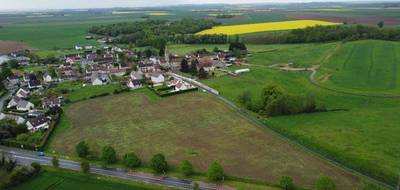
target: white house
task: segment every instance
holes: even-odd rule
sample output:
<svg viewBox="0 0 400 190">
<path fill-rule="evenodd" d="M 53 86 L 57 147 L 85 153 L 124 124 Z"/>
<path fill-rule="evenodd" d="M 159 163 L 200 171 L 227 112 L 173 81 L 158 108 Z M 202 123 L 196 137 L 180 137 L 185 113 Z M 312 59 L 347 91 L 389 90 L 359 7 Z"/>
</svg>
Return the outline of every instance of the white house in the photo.
<svg viewBox="0 0 400 190">
<path fill-rule="evenodd" d="M 20 98 L 25 99 L 29 98 L 30 92 L 28 89 L 24 88 L 20 88 L 16 93 L 15 95 Z"/>
<path fill-rule="evenodd" d="M 127 86 L 132 89 L 135 89 L 143 87 L 142 81 L 141 80 L 129 79 L 127 82 Z"/>
<path fill-rule="evenodd" d="M 2 64 L 11 60 L 9 56 L 7 55 L 1 55 L 0 58 L 0 65 L 2 65 Z"/>
<path fill-rule="evenodd" d="M 47 118 L 42 116 L 32 119 L 28 120 L 28 122 L 26 124 L 29 131 L 36 131 L 40 129 L 48 129 L 49 127 L 49 122 Z"/>
<path fill-rule="evenodd" d="M 235 70 L 234 72 L 235 74 L 239 74 L 243 73 L 250 72 L 250 69 L 246 68 L 247 69 L 243 69 Z"/>
<path fill-rule="evenodd" d="M 161 85 L 165 80 L 164 76 L 160 73 L 152 73 L 151 76 L 151 80 L 153 84 L 157 86 L 157 85 Z"/>
<path fill-rule="evenodd" d="M 47 73 L 43 75 L 43 81 L 46 83 L 51 83 L 53 80 L 51 76 Z"/>
<path fill-rule="evenodd" d="M 108 75 L 103 73 L 93 72 L 91 78 L 92 85 L 102 85 L 109 84 L 111 81 Z"/>
<path fill-rule="evenodd" d="M 75 45 L 75 50 L 83 50 L 83 47 L 81 46 Z"/>
</svg>

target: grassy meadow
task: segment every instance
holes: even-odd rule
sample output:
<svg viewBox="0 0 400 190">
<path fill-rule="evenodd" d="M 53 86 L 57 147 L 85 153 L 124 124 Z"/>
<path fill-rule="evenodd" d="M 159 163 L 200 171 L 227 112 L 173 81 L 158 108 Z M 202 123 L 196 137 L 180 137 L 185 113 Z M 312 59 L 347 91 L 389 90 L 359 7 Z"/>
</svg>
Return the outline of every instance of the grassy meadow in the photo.
<svg viewBox="0 0 400 190">
<path fill-rule="evenodd" d="M 204 172 L 213 160 L 219 160 L 222 164 L 228 175 L 250 178 L 276 183 L 281 175 L 287 175 L 292 176 L 297 184 L 302 186 L 311 187 L 321 175 L 331 176 L 337 183 L 338 187 L 346 189 L 356 189 L 361 183 L 360 179 L 312 155 L 278 137 L 268 129 L 257 126 L 241 116 L 239 113 L 210 95 L 197 92 L 184 94 L 166 98 L 158 98 L 146 88 L 138 91 L 88 100 L 67 106 L 64 117 L 55 132 L 51 140 L 47 151 L 63 155 L 74 156 L 74 146 L 83 139 L 89 143 L 92 154 L 98 155 L 102 146 L 109 144 L 115 148 L 119 156 L 129 151 L 135 151 L 142 159 L 146 165 L 153 154 L 160 152 L 164 153 L 172 167 L 176 167 L 183 159 L 191 160 L 196 170 Z"/>
<path fill-rule="evenodd" d="M 208 79 L 203 82 L 216 89 L 225 97 L 238 103 L 238 96 L 245 91 L 251 92 L 255 101 L 259 101 L 262 88 L 269 84 L 277 84 L 292 94 L 314 94 L 318 103 L 330 109 L 340 109 L 345 111 L 334 111 L 318 113 L 276 117 L 265 119 L 265 123 L 274 129 L 312 148 L 349 166 L 360 169 L 378 177 L 394 182 L 400 167 L 399 153 L 400 149 L 398 145 L 400 141 L 397 137 L 400 131 L 399 125 L 400 121 L 396 114 L 400 103 L 398 99 L 352 96 L 325 90 L 311 84 L 308 79 L 309 73 L 305 72 L 298 73 L 281 71 L 261 66 L 275 60 L 274 56 L 268 56 L 272 52 L 266 52 L 264 56 L 260 53 L 247 59 L 252 66 L 246 66 L 252 72 L 235 77 L 230 76 Z M 301 63 L 301 54 L 306 55 L 304 59 L 311 63 L 316 63 L 324 59 L 321 71 L 326 67 L 333 67 L 337 64 L 334 52 L 339 52 L 348 46 L 374 45 L 377 54 L 383 51 L 378 49 L 388 46 L 392 48 L 393 42 L 369 41 L 363 42 L 352 42 L 336 48 L 334 46 L 318 53 L 314 53 L 312 57 L 308 53 L 304 53 L 304 48 L 298 48 L 298 53 L 290 53 L 293 49 L 284 49 L 280 51 L 290 51 L 283 54 L 282 59 Z M 380 62 L 375 62 L 375 68 L 382 68 L 386 65 L 393 66 L 394 63 Z M 396 54 L 387 53 L 385 59 L 391 61 Z M 348 76 L 340 75 L 344 77 L 351 77 L 356 78 L 357 72 L 353 73 L 347 72 Z M 323 49 L 331 45 L 327 44 L 314 45 Z M 349 65 L 356 64 L 357 59 L 348 62 Z M 355 85 L 358 80 L 349 80 Z M 264 58 L 258 59 L 257 55 Z M 384 81 L 382 85 L 388 84 Z M 370 63 L 364 66 L 369 67 Z M 360 60 L 363 55 L 359 55 Z M 362 49 L 366 47 L 358 47 Z M 391 78 L 388 77 L 390 83 Z"/>
</svg>

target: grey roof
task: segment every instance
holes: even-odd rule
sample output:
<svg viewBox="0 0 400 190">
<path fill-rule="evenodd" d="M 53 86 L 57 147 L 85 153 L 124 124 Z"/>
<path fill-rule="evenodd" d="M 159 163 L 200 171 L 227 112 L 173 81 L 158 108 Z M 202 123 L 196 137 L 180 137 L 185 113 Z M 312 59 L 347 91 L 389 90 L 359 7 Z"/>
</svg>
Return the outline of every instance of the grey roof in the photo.
<svg viewBox="0 0 400 190">
<path fill-rule="evenodd" d="M 104 83 L 109 82 L 111 81 L 108 75 L 108 74 L 99 73 L 97 72 L 93 72 L 91 77 L 91 81 L 93 82 L 97 79 L 99 79 Z"/>
<path fill-rule="evenodd" d="M 18 100 L 17 107 L 19 107 L 26 108 L 30 102 L 29 102 L 25 100 L 20 100 L 19 102 Z"/>
<path fill-rule="evenodd" d="M 29 122 L 30 122 L 32 126 L 36 127 L 48 122 L 48 119 L 45 117 L 41 116 L 33 119 L 30 119 Z"/>
<path fill-rule="evenodd" d="M 140 78 L 140 80 L 143 79 L 143 73 L 139 71 L 132 71 L 131 74 L 131 76 L 135 77 L 134 78 L 139 80 Z"/>
</svg>

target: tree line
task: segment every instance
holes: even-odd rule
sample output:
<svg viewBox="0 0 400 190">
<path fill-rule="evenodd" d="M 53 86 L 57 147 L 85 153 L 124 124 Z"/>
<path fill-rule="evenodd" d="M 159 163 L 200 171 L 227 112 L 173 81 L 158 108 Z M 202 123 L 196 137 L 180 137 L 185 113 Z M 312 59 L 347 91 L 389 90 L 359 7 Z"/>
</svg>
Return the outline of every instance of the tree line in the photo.
<svg viewBox="0 0 400 190">
<path fill-rule="evenodd" d="M 320 42 L 341 41 L 350 41 L 371 39 L 380 40 L 396 41 L 400 41 L 400 28 L 385 28 L 369 26 L 361 25 L 335 25 L 333 26 L 321 26 L 309 27 L 302 29 L 296 29 L 291 31 L 270 33 L 270 34 L 257 38 L 257 43 L 316 43 Z M 247 39 L 251 41 L 256 39 Z"/>
<path fill-rule="evenodd" d="M 238 96 L 238 100 L 243 106 L 252 111 L 262 114 L 262 115 L 273 116 L 289 115 L 303 113 L 310 113 L 315 112 L 326 111 L 326 107 L 317 104 L 315 96 L 311 94 L 307 95 L 294 95 L 290 94 L 280 87 L 276 85 L 267 85 L 262 91 L 260 101 L 257 101 L 249 91 L 245 91 Z"/>
<path fill-rule="evenodd" d="M 89 29 L 89 33 L 111 37 L 113 38 L 114 42 L 126 44 L 133 43 L 138 46 L 153 46 L 159 49 L 159 45 L 160 41 L 165 41 L 177 43 L 215 43 L 217 44 L 226 43 L 227 39 L 227 35 L 194 35 L 194 34 L 203 30 L 212 28 L 214 26 L 222 24 L 210 19 L 183 19 L 181 20 L 170 21 L 164 20 L 151 20 L 131 22 L 127 22 L 105 25 L 94 26 Z"/>
</svg>

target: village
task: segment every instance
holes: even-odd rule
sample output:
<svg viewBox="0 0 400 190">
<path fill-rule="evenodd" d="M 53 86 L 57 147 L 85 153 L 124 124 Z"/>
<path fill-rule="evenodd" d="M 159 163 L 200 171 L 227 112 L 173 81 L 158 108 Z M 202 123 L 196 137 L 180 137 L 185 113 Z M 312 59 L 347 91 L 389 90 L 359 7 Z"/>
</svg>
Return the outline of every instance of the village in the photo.
<svg viewBox="0 0 400 190">
<path fill-rule="evenodd" d="M 0 64 L 17 64 L 18 69 L 9 76 L 3 82 L 4 87 L 9 91 L 9 96 L 3 96 L 0 120 L 13 120 L 18 126 L 26 126 L 27 132 L 40 132 L 42 137 L 46 130 L 56 125 L 62 106 L 70 101 L 63 93 L 57 92 L 58 86 L 72 82 L 79 82 L 79 88 L 87 88 L 91 86 L 120 85 L 122 91 L 129 91 L 142 88 L 150 88 L 153 92 L 162 97 L 197 90 L 200 84 L 195 80 L 201 78 L 214 77 L 216 71 L 234 75 L 250 70 L 242 69 L 235 72 L 225 69 L 233 65 L 240 65 L 242 60 L 234 56 L 232 51 L 225 50 L 210 52 L 200 50 L 184 56 L 169 54 L 167 49 L 164 56 L 157 56 L 151 55 L 143 56 L 144 53 L 116 47 L 106 47 L 99 49 L 85 46 L 81 47 L 76 46 L 75 49 L 80 50 L 80 53 L 70 54 L 58 58 L 50 64 L 37 63 L 29 58 L 29 50 L 20 51 L 0 56 Z M 41 65 L 41 70 L 27 72 L 22 68 L 36 65 Z M 17 141 L 22 141 L 25 139 L 16 137 Z M 61 89 L 62 92 L 67 89 Z"/>
</svg>

